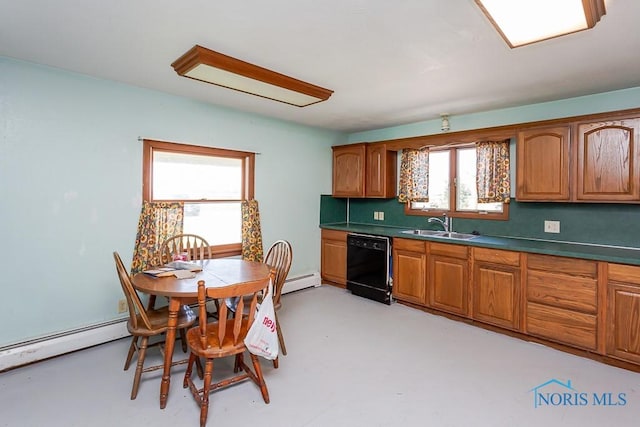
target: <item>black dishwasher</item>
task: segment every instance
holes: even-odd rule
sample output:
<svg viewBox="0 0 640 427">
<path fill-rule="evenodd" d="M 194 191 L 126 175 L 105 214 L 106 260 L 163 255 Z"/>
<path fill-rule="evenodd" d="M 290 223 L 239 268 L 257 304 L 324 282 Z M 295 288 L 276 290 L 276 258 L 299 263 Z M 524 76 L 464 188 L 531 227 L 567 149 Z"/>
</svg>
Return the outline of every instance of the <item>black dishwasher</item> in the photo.
<svg viewBox="0 0 640 427">
<path fill-rule="evenodd" d="M 391 239 L 387 237 L 358 234 L 347 234 L 347 287 L 353 294 L 387 304 L 392 303 L 391 290 L 392 284 L 391 275 Z"/>
</svg>

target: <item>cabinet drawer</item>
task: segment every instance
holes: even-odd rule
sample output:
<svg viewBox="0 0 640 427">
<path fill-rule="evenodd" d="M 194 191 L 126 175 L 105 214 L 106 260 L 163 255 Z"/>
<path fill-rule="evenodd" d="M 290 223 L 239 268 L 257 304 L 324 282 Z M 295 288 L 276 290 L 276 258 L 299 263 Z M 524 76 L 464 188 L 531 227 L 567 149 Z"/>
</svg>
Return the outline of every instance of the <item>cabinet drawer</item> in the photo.
<svg viewBox="0 0 640 427">
<path fill-rule="evenodd" d="M 463 245 L 447 244 L 435 243 L 429 243 L 430 254 L 441 255 L 455 258 L 466 259 L 468 258 L 468 247 Z"/>
<path fill-rule="evenodd" d="M 544 305 L 528 302 L 526 307 L 526 332 L 535 335 L 563 343 L 573 345 L 592 350 L 596 350 L 596 316 Z"/>
<path fill-rule="evenodd" d="M 597 263 L 592 261 L 570 258 L 559 257 L 544 255 L 529 254 L 527 257 L 527 268 L 533 270 L 552 271 L 556 273 L 562 273 L 570 275 L 595 278 L 597 277 Z"/>
<path fill-rule="evenodd" d="M 581 311 L 587 313 L 596 314 L 597 310 L 597 281 L 592 279 L 532 270 L 527 271 L 527 300 L 546 304 L 557 307 Z"/>
<path fill-rule="evenodd" d="M 408 239 L 394 238 L 393 241 L 393 249 L 403 250 L 422 253 L 426 253 L 426 242 L 421 240 Z"/>
<path fill-rule="evenodd" d="M 473 258 L 478 261 L 483 261 L 497 264 L 515 266 L 520 266 L 520 254 L 517 252 L 513 252 L 501 250 L 482 248 L 473 248 Z"/>
<path fill-rule="evenodd" d="M 324 239 L 336 240 L 343 241 L 346 243 L 347 233 L 344 231 L 322 229 L 321 232 L 321 238 Z"/>
<path fill-rule="evenodd" d="M 615 281 L 633 284 L 640 285 L 640 267 L 635 266 L 614 264 L 608 264 L 608 279 L 611 281 Z"/>
</svg>

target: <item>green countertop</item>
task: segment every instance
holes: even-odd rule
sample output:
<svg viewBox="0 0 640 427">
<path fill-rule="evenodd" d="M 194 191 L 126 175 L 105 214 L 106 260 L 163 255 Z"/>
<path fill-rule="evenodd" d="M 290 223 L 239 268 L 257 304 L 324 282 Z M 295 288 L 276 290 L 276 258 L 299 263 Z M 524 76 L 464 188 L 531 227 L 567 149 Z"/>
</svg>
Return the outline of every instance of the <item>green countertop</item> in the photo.
<svg viewBox="0 0 640 427">
<path fill-rule="evenodd" d="M 630 248 L 611 246 L 604 246 L 587 244 L 518 238 L 512 238 L 504 236 L 487 236 L 481 235 L 469 240 L 463 240 L 432 236 L 421 236 L 401 233 L 408 228 L 349 223 L 332 223 L 330 224 L 321 224 L 320 228 L 356 233 L 385 236 L 395 238 L 413 239 L 481 247 L 492 248 L 515 251 L 577 258 L 640 266 L 640 248 Z"/>
</svg>

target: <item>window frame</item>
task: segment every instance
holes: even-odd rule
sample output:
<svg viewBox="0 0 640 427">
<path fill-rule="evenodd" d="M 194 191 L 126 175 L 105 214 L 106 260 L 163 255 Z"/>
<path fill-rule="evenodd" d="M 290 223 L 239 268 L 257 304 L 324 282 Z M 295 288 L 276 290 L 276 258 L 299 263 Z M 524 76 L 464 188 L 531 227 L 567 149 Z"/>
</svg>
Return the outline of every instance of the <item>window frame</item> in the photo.
<svg viewBox="0 0 640 427">
<path fill-rule="evenodd" d="M 241 200 L 249 200 L 254 198 L 255 180 L 255 153 L 235 150 L 201 146 L 172 142 L 143 139 L 143 164 L 142 195 L 144 201 L 155 201 L 152 197 L 153 191 L 153 155 L 155 151 L 174 153 L 238 159 L 242 161 L 242 174 L 243 178 Z M 217 258 L 241 255 L 242 251 L 242 242 L 229 244 L 211 246 L 212 256 Z M 162 201 L 177 202 L 197 203 L 218 202 L 237 202 L 235 199 L 205 200 L 180 199 L 170 200 L 163 199 Z"/>
<path fill-rule="evenodd" d="M 435 209 L 425 211 L 421 209 L 412 209 L 410 200 L 404 204 L 404 212 L 406 215 L 425 216 L 440 216 L 446 213 L 450 218 L 480 219 L 501 220 L 509 220 L 509 203 L 503 203 L 503 212 L 469 211 L 457 211 L 457 193 L 456 189 L 457 183 L 457 163 L 458 159 L 457 150 L 462 149 L 474 148 L 476 143 L 460 143 L 462 144 L 445 145 L 430 147 L 430 151 L 449 151 L 449 182 L 453 184 L 449 188 L 449 210 Z"/>
</svg>

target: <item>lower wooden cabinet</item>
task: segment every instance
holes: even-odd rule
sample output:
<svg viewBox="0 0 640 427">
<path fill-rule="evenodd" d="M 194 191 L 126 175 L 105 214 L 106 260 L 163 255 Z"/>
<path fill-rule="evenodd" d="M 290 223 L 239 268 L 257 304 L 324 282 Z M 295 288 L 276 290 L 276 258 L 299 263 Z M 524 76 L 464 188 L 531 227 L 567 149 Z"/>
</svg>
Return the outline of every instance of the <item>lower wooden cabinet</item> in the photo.
<svg viewBox="0 0 640 427">
<path fill-rule="evenodd" d="M 596 262 L 569 258 L 529 254 L 527 258 L 526 289 L 526 333 L 566 344 L 591 350 L 597 350 L 598 303 L 598 271 Z"/>
<path fill-rule="evenodd" d="M 640 267 L 614 264 L 608 264 L 608 299 L 607 332 L 607 355 L 635 363 L 640 363 Z"/>
<path fill-rule="evenodd" d="M 428 292 L 428 306 L 437 309 L 464 316 L 469 315 L 468 290 L 469 286 L 468 257 L 468 247 L 463 245 L 430 243 L 429 247 L 427 288 Z"/>
<path fill-rule="evenodd" d="M 426 243 L 420 240 L 404 239 L 393 239 L 393 288 L 392 292 L 395 299 L 414 303 L 422 305 L 426 305 L 426 268 L 427 262 L 426 247 Z"/>
<path fill-rule="evenodd" d="M 521 293 L 520 254 L 516 252 L 481 248 L 473 248 L 472 255 L 473 264 L 472 283 L 472 317 L 476 320 L 513 330 L 520 330 Z"/>
<path fill-rule="evenodd" d="M 341 286 L 346 287 L 347 234 L 347 232 L 323 229 L 321 232 L 321 277 L 325 280 Z"/>
</svg>

